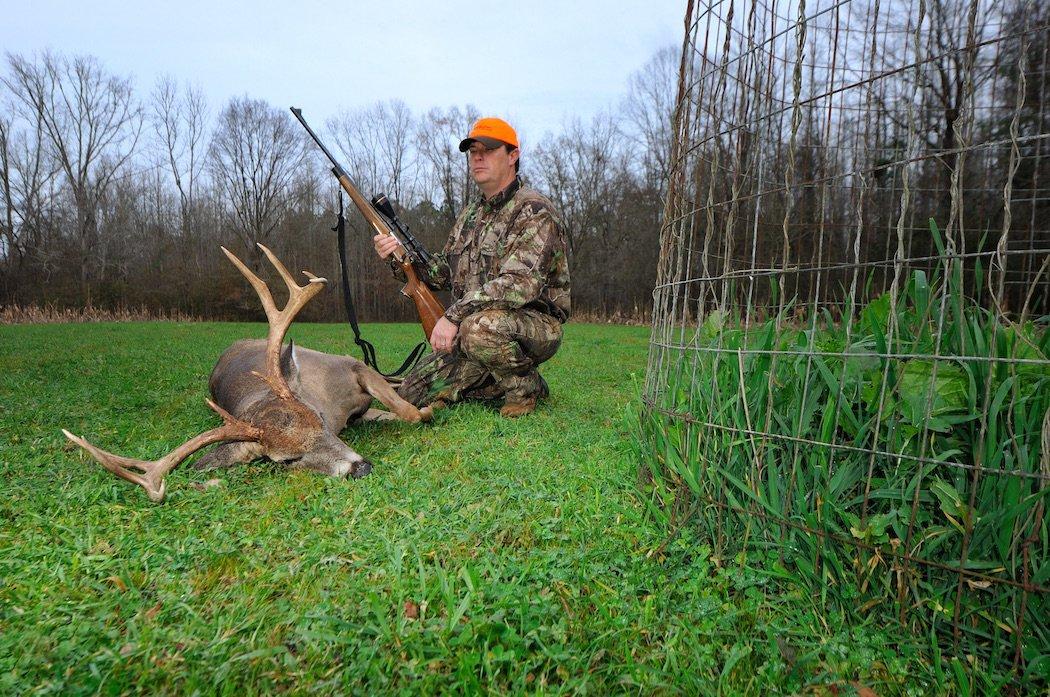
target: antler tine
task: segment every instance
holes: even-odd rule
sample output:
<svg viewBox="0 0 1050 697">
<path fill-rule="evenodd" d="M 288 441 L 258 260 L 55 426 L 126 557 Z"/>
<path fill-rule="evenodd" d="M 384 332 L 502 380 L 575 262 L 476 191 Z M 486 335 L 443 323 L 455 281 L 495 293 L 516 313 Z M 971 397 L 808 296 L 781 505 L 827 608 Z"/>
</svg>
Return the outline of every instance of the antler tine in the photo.
<svg viewBox="0 0 1050 697">
<path fill-rule="evenodd" d="M 201 448 L 216 442 L 229 441 L 256 441 L 262 436 L 262 430 L 229 414 L 208 399 L 207 404 L 223 418 L 223 426 L 203 433 L 184 443 L 162 458 L 152 461 L 139 460 L 110 453 L 95 446 L 83 438 L 75 435 L 68 430 L 62 429 L 63 434 L 71 441 L 85 450 L 107 470 L 119 477 L 143 487 L 150 499 L 155 502 L 162 502 L 166 492 L 165 476 L 186 458 Z"/>
<path fill-rule="evenodd" d="M 266 379 L 282 399 L 293 399 L 292 393 L 280 370 L 280 354 L 284 336 L 298 312 L 318 293 L 322 290 L 326 282 L 324 278 L 311 278 L 307 286 L 299 286 L 285 267 L 267 247 L 261 244 L 257 244 L 274 266 L 288 287 L 289 296 L 284 308 L 271 319 L 267 343 L 266 370 Z"/>
<path fill-rule="evenodd" d="M 299 290 L 304 288 L 295 283 L 294 277 L 272 251 L 264 245 L 257 243 L 257 245 L 265 254 L 274 266 L 285 282 L 291 293 L 293 289 Z M 303 271 L 311 283 L 319 282 L 326 283 L 327 279 L 317 276 L 307 271 Z"/>
<path fill-rule="evenodd" d="M 294 399 L 291 391 L 280 370 L 280 355 L 281 345 L 288 328 L 298 313 L 327 283 L 326 279 L 308 274 L 309 282 L 306 286 L 299 286 L 287 269 L 271 250 L 262 244 L 256 243 L 283 278 L 289 292 L 289 297 L 284 309 L 278 310 L 266 283 L 253 273 L 234 255 L 223 247 L 223 251 L 231 261 L 248 280 L 259 295 L 268 319 L 269 327 L 267 342 L 266 375 L 260 376 L 269 383 L 277 395 L 283 399 Z"/>
<path fill-rule="evenodd" d="M 255 290 L 261 301 L 268 320 L 272 321 L 277 318 L 278 312 L 274 301 L 266 283 L 255 274 L 234 254 L 223 246 L 219 246 L 231 262 L 250 283 Z"/>
</svg>

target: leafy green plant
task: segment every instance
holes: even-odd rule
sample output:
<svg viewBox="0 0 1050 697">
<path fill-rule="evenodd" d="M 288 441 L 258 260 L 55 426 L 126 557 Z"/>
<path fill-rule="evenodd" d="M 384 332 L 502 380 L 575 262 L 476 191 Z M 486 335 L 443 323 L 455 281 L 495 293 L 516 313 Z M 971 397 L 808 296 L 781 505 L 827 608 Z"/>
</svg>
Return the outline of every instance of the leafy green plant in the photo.
<svg viewBox="0 0 1050 697">
<path fill-rule="evenodd" d="M 697 327 L 688 350 L 667 354 L 651 376 L 636 440 L 642 461 L 652 458 L 651 444 L 660 444 L 660 455 L 651 471 L 651 499 L 666 510 L 670 491 L 675 508 L 688 511 L 719 557 L 775 553 L 776 562 L 790 578 L 858 618 L 880 614 L 898 619 L 917 631 L 934 631 L 954 657 L 971 656 L 945 673 L 982 667 L 1045 683 L 1050 677 L 1050 630 L 1047 583 L 1050 578 L 1050 536 L 1045 511 L 1050 484 L 1050 466 L 1042 445 L 1050 430 L 1050 334 L 1044 320 L 1016 322 L 974 302 L 965 292 L 960 259 L 927 271 L 918 268 L 903 276 L 898 291 L 884 293 L 862 304 L 850 296 L 839 321 L 825 308 L 788 304 L 774 317 L 746 326 L 735 310 L 721 311 Z M 936 226 L 930 227 L 936 245 L 942 246 Z"/>
</svg>

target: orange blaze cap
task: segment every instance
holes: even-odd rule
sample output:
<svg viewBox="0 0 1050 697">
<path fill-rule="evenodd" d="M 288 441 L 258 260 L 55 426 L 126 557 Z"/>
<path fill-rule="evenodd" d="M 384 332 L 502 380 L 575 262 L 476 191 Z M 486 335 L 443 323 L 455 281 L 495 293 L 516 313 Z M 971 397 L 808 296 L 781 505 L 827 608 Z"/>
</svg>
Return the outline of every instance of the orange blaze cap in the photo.
<svg viewBox="0 0 1050 697">
<path fill-rule="evenodd" d="M 515 149 L 519 147 L 518 139 L 515 131 L 508 123 L 498 118 L 487 117 L 479 119 L 473 126 L 468 136 L 459 145 L 459 150 L 464 153 L 473 141 L 478 141 L 491 148 L 504 144 L 512 145 Z"/>
</svg>

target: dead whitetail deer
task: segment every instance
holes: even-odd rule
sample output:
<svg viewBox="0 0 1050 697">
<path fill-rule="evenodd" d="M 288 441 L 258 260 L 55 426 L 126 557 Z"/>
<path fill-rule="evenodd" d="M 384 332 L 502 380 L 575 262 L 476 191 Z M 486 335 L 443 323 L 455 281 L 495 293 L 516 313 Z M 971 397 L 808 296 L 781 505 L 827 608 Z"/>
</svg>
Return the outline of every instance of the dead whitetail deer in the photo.
<svg viewBox="0 0 1050 697">
<path fill-rule="evenodd" d="M 299 287 L 290 273 L 269 249 L 259 245 L 288 286 L 289 298 L 284 308 L 278 311 L 267 285 L 230 252 L 222 250 L 251 284 L 261 299 L 269 324 L 268 339 L 237 341 L 221 355 L 208 381 L 212 399 L 206 402 L 223 419 L 224 425 L 196 436 L 157 461 L 145 461 L 120 456 L 102 450 L 64 429 L 65 436 L 85 450 L 113 474 L 143 487 L 152 502 L 162 502 L 166 492 L 165 475 L 189 456 L 209 444 L 223 443 L 194 463 L 199 469 L 225 467 L 262 458 L 339 477 L 361 477 L 371 472 L 372 464 L 346 445 L 337 435 L 352 420 L 398 419 L 411 422 L 430 421 L 431 408 L 419 409 L 399 397 L 383 376 L 354 357 L 333 355 L 282 344 L 295 315 L 324 287 L 326 280 L 304 271 L 310 283 Z M 369 409 L 373 397 L 389 408 L 391 412 Z"/>
</svg>

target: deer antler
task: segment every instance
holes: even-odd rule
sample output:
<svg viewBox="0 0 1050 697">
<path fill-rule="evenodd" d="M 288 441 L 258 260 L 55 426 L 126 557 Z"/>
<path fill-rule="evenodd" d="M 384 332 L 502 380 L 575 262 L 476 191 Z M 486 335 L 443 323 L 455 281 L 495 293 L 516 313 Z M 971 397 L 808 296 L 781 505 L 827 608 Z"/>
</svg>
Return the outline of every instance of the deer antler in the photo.
<svg viewBox="0 0 1050 697">
<path fill-rule="evenodd" d="M 88 452 L 106 469 L 121 478 L 142 486 L 152 501 L 159 502 L 163 500 L 166 492 L 165 476 L 191 454 L 210 444 L 222 441 L 258 441 L 262 435 L 262 430 L 233 416 L 210 400 L 206 400 L 209 407 L 222 417 L 224 425 L 201 434 L 181 445 L 167 455 L 155 461 L 138 460 L 113 454 L 96 447 L 86 440 L 63 429 L 63 433 L 68 439 Z"/>
<path fill-rule="evenodd" d="M 207 404 L 223 419 L 223 426 L 207 431 L 186 442 L 159 460 L 144 461 L 113 454 L 98 448 L 86 440 L 63 429 L 64 436 L 93 456 L 103 467 L 119 477 L 142 486 L 152 501 L 159 502 L 163 500 L 166 490 L 165 475 L 197 450 L 213 443 L 227 441 L 262 441 L 266 435 L 263 429 L 232 415 L 208 399 Z M 259 376 L 268 382 L 277 396 L 283 400 L 296 401 L 280 370 L 280 348 L 287 330 L 296 315 L 306 303 L 324 287 L 326 280 L 304 271 L 309 280 L 308 286 L 298 286 L 286 268 L 267 247 L 259 246 L 283 278 L 289 290 L 289 299 L 284 308 L 279 311 L 266 284 L 253 273 L 234 255 L 223 246 L 222 250 L 253 286 L 263 304 L 269 323 L 266 360 L 266 375 Z"/>
<path fill-rule="evenodd" d="M 257 244 L 284 280 L 289 292 L 289 298 L 284 308 L 278 310 L 266 283 L 245 266 L 237 256 L 222 246 L 222 251 L 246 278 L 256 291 L 265 310 L 269 325 L 269 331 L 267 341 L 266 374 L 261 376 L 281 399 L 290 400 L 294 399 L 290 389 L 280 370 L 280 353 L 283 340 L 288 328 L 297 314 L 327 283 L 326 279 L 318 277 L 307 271 L 303 271 L 309 280 L 308 286 L 299 286 L 287 269 L 273 253 L 265 245 Z"/>
</svg>

